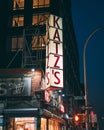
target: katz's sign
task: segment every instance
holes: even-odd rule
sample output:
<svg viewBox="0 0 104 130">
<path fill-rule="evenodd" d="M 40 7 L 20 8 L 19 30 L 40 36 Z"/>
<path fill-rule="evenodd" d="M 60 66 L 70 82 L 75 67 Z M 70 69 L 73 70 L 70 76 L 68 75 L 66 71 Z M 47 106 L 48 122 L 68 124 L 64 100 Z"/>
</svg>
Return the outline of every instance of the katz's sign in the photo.
<svg viewBox="0 0 104 130">
<path fill-rule="evenodd" d="M 56 90 L 62 88 L 63 88 L 63 33 L 62 22 L 62 18 L 54 15 L 50 15 L 49 22 L 48 20 L 47 27 L 47 37 L 46 54 L 46 58 L 47 56 L 46 63 L 46 88 L 49 89 Z"/>
</svg>

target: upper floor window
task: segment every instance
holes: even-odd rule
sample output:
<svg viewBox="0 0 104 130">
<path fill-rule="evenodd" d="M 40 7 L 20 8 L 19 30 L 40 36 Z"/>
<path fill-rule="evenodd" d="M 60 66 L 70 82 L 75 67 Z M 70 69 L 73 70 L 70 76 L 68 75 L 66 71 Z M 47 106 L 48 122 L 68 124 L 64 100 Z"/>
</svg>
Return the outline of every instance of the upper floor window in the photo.
<svg viewBox="0 0 104 130">
<path fill-rule="evenodd" d="M 50 5 L 50 0 L 33 0 L 33 8 L 38 8 L 49 7 Z"/>
<path fill-rule="evenodd" d="M 37 50 L 41 49 L 45 49 L 46 43 L 45 45 L 46 37 L 47 36 L 33 36 L 32 39 L 32 50 L 36 50 L 39 49 Z"/>
<path fill-rule="evenodd" d="M 38 15 L 33 15 L 32 20 L 32 25 L 38 24 L 41 25 L 46 24 L 46 22 L 49 16 L 49 14 L 36 14 Z"/>
<path fill-rule="evenodd" d="M 15 15 L 17 16 L 13 16 L 12 25 L 14 27 L 23 26 L 24 22 L 24 17 L 22 16 Z"/>
<path fill-rule="evenodd" d="M 24 9 L 24 0 L 14 0 L 13 5 L 13 9 L 16 10 L 20 9 Z"/>
<path fill-rule="evenodd" d="M 12 44 L 11 51 L 17 51 L 18 49 L 22 49 L 23 47 L 23 37 L 21 36 L 14 36 L 16 37 L 12 37 Z"/>
</svg>

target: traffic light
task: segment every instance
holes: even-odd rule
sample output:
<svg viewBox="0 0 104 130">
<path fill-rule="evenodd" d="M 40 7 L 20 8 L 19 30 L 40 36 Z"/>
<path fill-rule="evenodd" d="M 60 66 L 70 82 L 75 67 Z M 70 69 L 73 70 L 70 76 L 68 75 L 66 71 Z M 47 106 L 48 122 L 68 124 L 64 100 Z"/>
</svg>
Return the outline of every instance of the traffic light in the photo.
<svg viewBox="0 0 104 130">
<path fill-rule="evenodd" d="M 80 121 L 80 116 L 77 114 L 75 114 L 73 118 L 73 121 L 76 126 L 78 126 L 78 125 Z"/>
<path fill-rule="evenodd" d="M 97 123 L 97 115 L 93 112 L 95 111 L 91 111 L 90 113 L 90 117 L 89 122 L 93 123 Z"/>
<path fill-rule="evenodd" d="M 77 115 L 74 115 L 74 122 L 79 122 L 80 118 L 79 115 L 75 114 Z"/>
<path fill-rule="evenodd" d="M 85 123 L 86 121 L 86 114 L 84 113 L 78 113 L 74 115 L 73 119 L 74 123 L 78 125 L 79 123 L 82 124 L 80 123 Z"/>
<path fill-rule="evenodd" d="M 92 117 L 94 115 L 94 111 L 91 111 L 90 114 Z"/>
</svg>

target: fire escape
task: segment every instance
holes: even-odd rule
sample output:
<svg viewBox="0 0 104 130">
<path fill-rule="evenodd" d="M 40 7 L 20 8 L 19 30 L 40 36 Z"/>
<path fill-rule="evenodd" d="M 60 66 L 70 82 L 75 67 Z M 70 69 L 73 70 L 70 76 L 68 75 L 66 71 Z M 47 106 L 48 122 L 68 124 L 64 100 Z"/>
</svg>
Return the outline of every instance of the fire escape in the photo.
<svg viewBox="0 0 104 130">
<path fill-rule="evenodd" d="M 21 68 L 41 68 L 45 67 L 46 54 L 45 49 L 46 51 L 46 23 L 48 19 L 49 15 L 41 15 L 40 19 L 39 19 L 38 23 L 32 26 L 27 27 L 23 29 L 23 47 L 19 49 L 13 57 L 11 61 L 9 63 L 7 67 L 8 69 L 11 65 L 13 61 L 14 63 L 14 61 L 18 55 L 21 50 L 22 54 Z"/>
<path fill-rule="evenodd" d="M 31 28 L 27 29 L 24 29 L 23 32 L 23 45 L 22 60 L 22 66 L 20 67 L 25 68 L 30 68 L 30 67 L 34 68 L 38 68 L 42 67 L 43 62 L 45 62 L 45 37 L 44 39 L 45 35 L 45 25 L 43 26 L 36 25 L 36 28 L 35 26 Z M 30 39 L 30 43 L 29 41 Z"/>
</svg>

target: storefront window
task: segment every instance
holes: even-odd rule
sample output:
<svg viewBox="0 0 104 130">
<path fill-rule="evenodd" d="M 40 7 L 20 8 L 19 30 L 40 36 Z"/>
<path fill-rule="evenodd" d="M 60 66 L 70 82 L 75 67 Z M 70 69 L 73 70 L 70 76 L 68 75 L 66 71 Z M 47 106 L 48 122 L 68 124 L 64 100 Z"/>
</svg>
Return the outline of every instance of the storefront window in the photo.
<svg viewBox="0 0 104 130">
<path fill-rule="evenodd" d="M 47 130 L 46 127 L 47 125 L 46 124 L 47 122 L 45 118 L 41 118 L 41 130 Z"/>
<path fill-rule="evenodd" d="M 61 130 L 61 126 L 60 126 L 59 122 L 58 122 L 55 120 L 53 120 L 49 119 L 49 127 L 48 125 L 49 130 Z"/>
<path fill-rule="evenodd" d="M 15 37 L 12 37 L 12 47 L 11 51 L 17 51 L 18 49 L 22 49 L 23 47 L 23 37 L 19 36 Z"/>
<path fill-rule="evenodd" d="M 24 9 L 24 0 L 14 0 L 13 5 L 13 9 L 15 10 Z"/>
<path fill-rule="evenodd" d="M 16 27 L 23 26 L 24 22 L 24 17 L 22 16 L 13 16 L 12 25 L 14 27 Z"/>
<path fill-rule="evenodd" d="M 8 124 L 7 122 L 7 129 L 10 130 L 37 130 L 37 118 L 31 117 L 26 117 L 28 118 L 24 117 L 20 117 L 22 118 L 11 118 L 7 120 Z"/>
<path fill-rule="evenodd" d="M 33 0 L 33 8 L 38 8 L 49 7 L 50 3 L 50 0 Z"/>
</svg>

